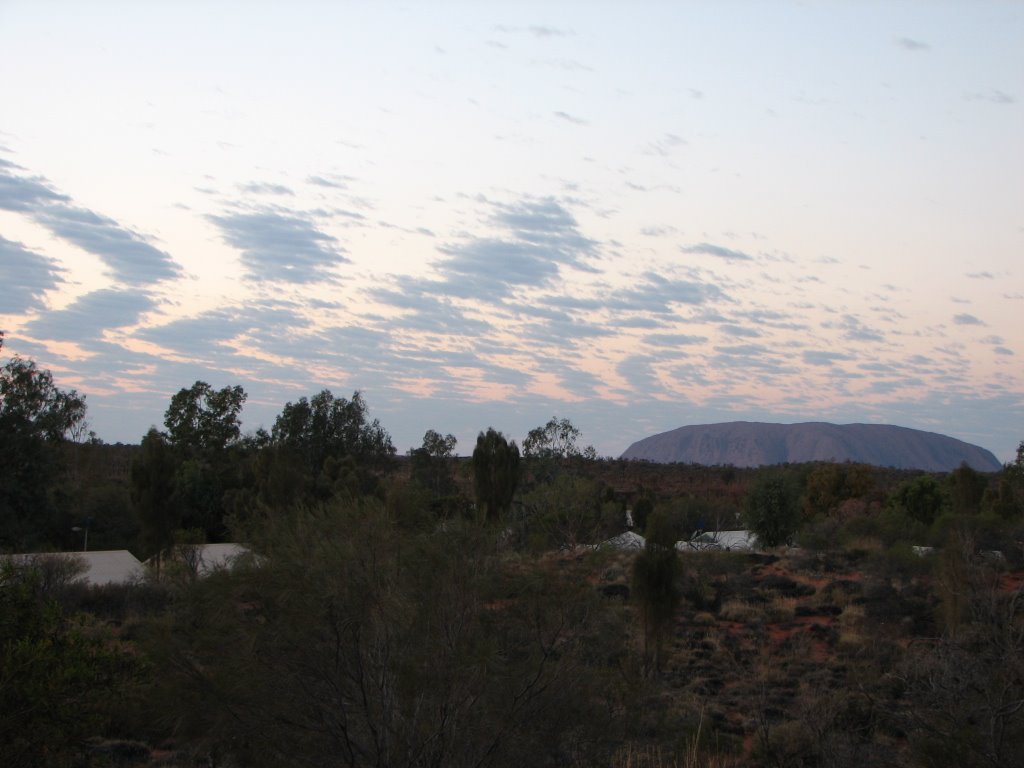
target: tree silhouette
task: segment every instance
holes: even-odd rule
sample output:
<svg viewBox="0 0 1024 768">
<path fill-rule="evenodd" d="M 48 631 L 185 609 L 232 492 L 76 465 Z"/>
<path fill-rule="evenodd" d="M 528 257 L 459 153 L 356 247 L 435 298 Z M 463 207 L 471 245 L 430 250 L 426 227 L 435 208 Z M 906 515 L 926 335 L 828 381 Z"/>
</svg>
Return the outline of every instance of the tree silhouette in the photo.
<svg viewBox="0 0 1024 768">
<path fill-rule="evenodd" d="M 479 511 L 486 520 L 494 520 L 509 510 L 519 479 L 520 455 L 518 447 L 513 440 L 510 444 L 501 433 L 489 427 L 487 431 L 479 434 L 473 455 L 474 487 Z"/>
</svg>

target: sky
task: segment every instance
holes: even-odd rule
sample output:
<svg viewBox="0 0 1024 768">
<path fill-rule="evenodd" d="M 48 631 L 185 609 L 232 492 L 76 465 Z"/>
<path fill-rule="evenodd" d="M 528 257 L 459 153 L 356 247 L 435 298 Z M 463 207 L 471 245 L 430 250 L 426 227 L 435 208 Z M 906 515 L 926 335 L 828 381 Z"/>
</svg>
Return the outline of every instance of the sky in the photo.
<svg viewBox="0 0 1024 768">
<path fill-rule="evenodd" d="M 72 2 L 0 0 L 0 323 L 5 349 L 51 370 L 58 385 L 86 394 L 90 426 L 107 442 L 135 443 L 162 419 L 172 394 L 198 380 L 246 389 L 243 428 L 270 428 L 285 403 L 328 389 L 341 398 L 360 391 L 401 452 L 418 447 L 427 429 L 454 434 L 464 456 L 489 425 L 518 440 L 553 416 L 570 419 L 601 455 L 618 455 L 637 439 L 686 425 L 730 421 L 888 423 L 952 435 L 1010 460 L 1024 433 L 1024 3 L 1016 2 L 415 2 Z"/>
</svg>

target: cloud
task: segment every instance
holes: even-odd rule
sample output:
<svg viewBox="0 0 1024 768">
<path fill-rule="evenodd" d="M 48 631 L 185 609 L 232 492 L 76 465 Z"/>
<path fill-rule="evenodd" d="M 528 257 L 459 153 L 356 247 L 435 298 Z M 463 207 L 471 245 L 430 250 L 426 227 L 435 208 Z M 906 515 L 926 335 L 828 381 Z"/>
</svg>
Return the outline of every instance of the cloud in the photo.
<svg viewBox="0 0 1024 768">
<path fill-rule="evenodd" d="M 23 331 L 28 335 L 42 339 L 81 343 L 101 340 L 105 330 L 135 325 L 142 314 L 154 308 L 155 302 L 148 294 L 116 289 L 104 289 L 89 293 L 79 298 L 66 308 L 47 312 L 26 325 Z"/>
<path fill-rule="evenodd" d="M 665 157 L 669 156 L 675 148 L 686 144 L 686 140 L 676 134 L 666 133 L 662 138 L 648 144 L 643 151 L 644 154 Z"/>
<path fill-rule="evenodd" d="M 672 348 L 700 344 L 708 341 L 708 338 L 704 336 L 683 334 L 661 333 L 656 334 L 649 334 L 643 337 L 644 342 L 653 346 Z"/>
<path fill-rule="evenodd" d="M 83 208 L 59 204 L 50 206 L 33 214 L 35 219 L 59 237 L 100 258 L 112 272 L 114 279 L 133 285 L 142 285 L 180 276 L 181 270 L 168 253 L 152 246 L 140 235 L 119 225 L 116 221 Z"/>
<path fill-rule="evenodd" d="M 552 114 L 558 118 L 574 124 L 583 126 L 590 125 L 588 121 L 582 118 L 570 114 L 563 111 L 556 111 Z"/>
<path fill-rule="evenodd" d="M 906 37 L 901 37 L 896 40 L 896 45 L 908 51 L 927 51 L 931 49 L 931 45 L 925 42 Z"/>
<path fill-rule="evenodd" d="M 634 287 L 608 290 L 598 298 L 588 298 L 566 294 L 540 299 L 543 304 L 569 310 L 592 311 L 606 310 L 620 313 L 633 312 L 676 317 L 675 305 L 699 306 L 712 301 L 725 300 L 725 294 L 716 285 L 695 280 L 685 280 L 669 278 L 655 272 L 646 272 L 634 278 Z M 614 321 L 620 326 L 643 327 L 644 320 L 626 318 Z"/>
<path fill-rule="evenodd" d="M 884 341 L 884 335 L 879 331 L 864 325 L 862 321 L 857 317 L 851 314 L 847 314 L 842 317 L 841 321 L 837 323 L 829 322 L 823 323 L 823 327 L 828 328 L 839 328 L 844 331 L 843 338 L 850 341 L 855 341 L 878 342 Z"/>
<path fill-rule="evenodd" d="M 1015 353 L 1010 349 L 1002 345 L 993 347 L 993 351 L 997 354 L 1004 356 L 1013 356 Z"/>
<path fill-rule="evenodd" d="M 441 274 L 444 291 L 456 296 L 496 301 L 505 298 L 516 287 L 540 287 L 555 279 L 563 266 L 592 271 L 586 260 L 598 253 L 598 243 L 582 235 L 572 214 L 553 198 L 536 199 L 528 198 L 515 203 L 495 205 L 489 221 L 503 233 L 496 237 L 471 239 L 467 241 L 442 246 L 440 250 L 446 257 L 434 266 Z M 441 286 L 434 284 L 427 287 L 435 289 Z"/>
<path fill-rule="evenodd" d="M 762 335 L 757 329 L 744 326 L 740 326 L 732 324 L 722 324 L 719 327 L 722 332 L 732 336 L 739 337 L 756 338 Z"/>
<path fill-rule="evenodd" d="M 976 316 L 966 313 L 954 315 L 953 322 L 958 325 L 964 325 L 983 326 L 987 324 Z"/>
<path fill-rule="evenodd" d="M 52 260 L 27 249 L 22 243 L 8 240 L 0 234 L 0 280 L 4 293 L 3 312 L 13 314 L 38 309 L 44 294 L 62 282 L 61 274 L 63 270 Z"/>
<path fill-rule="evenodd" d="M 707 243 L 701 243 L 679 248 L 683 253 L 694 254 L 705 254 L 732 261 L 752 261 L 753 257 L 743 252 Z"/>
<path fill-rule="evenodd" d="M 852 356 L 844 353 L 822 350 L 808 350 L 803 352 L 802 359 L 807 363 L 812 365 L 825 366 L 832 365 L 837 362 L 852 360 Z"/>
<path fill-rule="evenodd" d="M 495 25 L 492 30 L 505 34 L 517 34 L 526 33 L 538 38 L 562 37 L 572 34 L 571 31 L 546 25 L 530 25 L 526 27 L 503 25 Z"/>
<path fill-rule="evenodd" d="M 336 189 L 347 189 L 347 182 L 353 179 L 350 177 L 344 176 L 333 178 L 329 178 L 319 175 L 312 175 L 306 178 L 307 183 L 312 185 Z"/>
<path fill-rule="evenodd" d="M 143 236 L 124 227 L 111 219 L 84 208 L 73 205 L 69 197 L 56 191 L 42 177 L 27 178 L 0 171 L 0 209 L 25 213 L 57 236 L 99 257 L 111 271 L 115 279 L 133 285 L 145 284 L 179 276 L 181 271 L 169 254 L 151 245 Z M 17 168 L 11 163 L 5 163 L 4 168 Z"/>
<path fill-rule="evenodd" d="M 381 322 L 379 326 L 399 332 L 407 330 L 444 334 L 470 335 L 483 333 L 491 329 L 490 323 L 467 316 L 447 298 L 438 297 L 450 295 L 445 283 L 418 279 L 407 276 L 399 276 L 393 280 L 393 287 L 380 287 L 369 290 L 369 294 L 374 300 L 407 313 L 398 318 Z"/>
<path fill-rule="evenodd" d="M 995 275 L 993 273 L 986 271 L 979 271 L 981 272 L 966 273 L 966 277 L 974 279 L 995 279 Z"/>
<path fill-rule="evenodd" d="M 1015 98 L 1011 95 L 997 89 L 993 89 L 983 92 L 972 92 L 965 94 L 965 99 L 969 101 L 983 101 L 996 104 L 1008 105 L 1016 102 Z"/>
<path fill-rule="evenodd" d="M 244 307 L 211 310 L 192 317 L 177 319 L 167 323 L 141 329 L 135 334 L 140 338 L 189 356 L 204 357 L 223 353 L 223 343 L 241 336 L 250 336 L 263 352 L 275 339 L 284 339 L 286 344 L 294 342 L 296 331 L 309 327 L 309 321 L 292 306 L 278 302 L 258 302 Z"/>
<path fill-rule="evenodd" d="M 11 174 L 0 170 L 0 209 L 17 212 L 32 212 L 43 206 L 54 203 L 63 203 L 69 201 L 68 197 L 55 191 L 40 177 L 27 178 Z M 20 167 L 8 161 L 4 161 L 0 168 L 9 168 L 16 169 Z"/>
<path fill-rule="evenodd" d="M 544 25 L 532 25 L 527 28 L 530 33 L 539 38 L 556 37 L 565 36 L 572 33 L 568 32 L 570 31 Z"/>
<path fill-rule="evenodd" d="M 331 280 L 334 267 L 350 262 L 334 237 L 319 230 L 313 221 L 293 212 L 283 213 L 270 210 L 211 216 L 206 217 L 220 229 L 225 243 L 241 251 L 241 260 L 249 278 L 259 281 L 279 281 L 302 284 Z"/>
<path fill-rule="evenodd" d="M 290 196 L 294 196 L 294 191 L 288 187 L 280 184 L 251 182 L 237 187 L 243 192 L 249 194 L 262 194 Z"/>
</svg>

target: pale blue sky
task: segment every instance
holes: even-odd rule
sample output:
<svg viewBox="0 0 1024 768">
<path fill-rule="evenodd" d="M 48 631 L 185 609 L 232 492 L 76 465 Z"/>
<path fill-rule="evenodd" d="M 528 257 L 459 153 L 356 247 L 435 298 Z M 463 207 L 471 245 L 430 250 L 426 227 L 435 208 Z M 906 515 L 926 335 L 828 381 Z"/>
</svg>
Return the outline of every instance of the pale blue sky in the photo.
<svg viewBox="0 0 1024 768">
<path fill-rule="evenodd" d="M 427 428 L 455 433 L 467 453 L 477 432 L 491 425 L 518 439 L 553 415 L 570 417 L 602 454 L 617 454 L 635 439 L 686 424 L 729 420 L 883 422 L 946 433 L 991 449 L 1006 461 L 1024 435 L 1024 274 L 1024 3 L 469 3 L 65 3 L 0 1 L 0 229 L 0 322 L 10 351 L 32 357 L 87 395 L 93 426 L 106 441 L 136 441 L 161 418 L 172 393 L 198 379 L 246 388 L 245 427 L 269 426 L 285 402 L 326 388 L 346 397 L 360 388 L 401 451 L 418 444 Z"/>
</svg>

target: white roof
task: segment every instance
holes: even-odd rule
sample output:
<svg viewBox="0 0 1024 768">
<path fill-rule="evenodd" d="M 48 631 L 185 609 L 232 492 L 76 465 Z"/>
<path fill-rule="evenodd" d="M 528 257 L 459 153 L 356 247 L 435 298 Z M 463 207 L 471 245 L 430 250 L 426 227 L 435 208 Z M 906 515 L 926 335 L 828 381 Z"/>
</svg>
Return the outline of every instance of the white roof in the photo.
<svg viewBox="0 0 1024 768">
<path fill-rule="evenodd" d="M 195 564 L 197 575 L 207 575 L 218 568 L 230 568 L 239 557 L 250 552 L 249 548 L 244 545 L 235 543 L 216 543 L 208 544 L 187 545 L 176 547 L 170 556 L 170 560 L 185 560 L 185 552 L 195 552 L 195 561 L 189 554 L 188 561 Z M 152 566 L 156 558 L 151 558 L 145 561 L 146 565 Z"/>
<path fill-rule="evenodd" d="M 628 531 L 604 542 L 601 546 L 624 550 L 637 549 L 644 549 L 646 542 L 644 537 L 631 531 Z"/>
<path fill-rule="evenodd" d="M 729 531 L 709 531 L 703 532 L 688 541 L 677 542 L 676 547 L 680 551 L 697 550 L 729 550 L 734 551 L 739 550 L 743 551 L 757 549 L 757 536 L 748 530 L 731 530 Z"/>
<path fill-rule="evenodd" d="M 216 543 L 214 544 L 204 544 L 198 546 L 200 556 L 199 567 L 199 574 L 206 574 L 215 569 L 225 567 L 231 567 L 236 559 L 248 553 L 249 549 L 241 544 L 233 543 Z"/>
<path fill-rule="evenodd" d="M 31 564 L 34 560 L 59 557 L 78 560 L 86 566 L 86 570 L 74 580 L 94 585 L 105 585 L 115 583 L 125 583 L 143 579 L 145 572 L 140 561 L 126 549 L 105 551 L 72 552 L 25 554 L 8 555 L 13 562 L 20 564 Z"/>
</svg>

